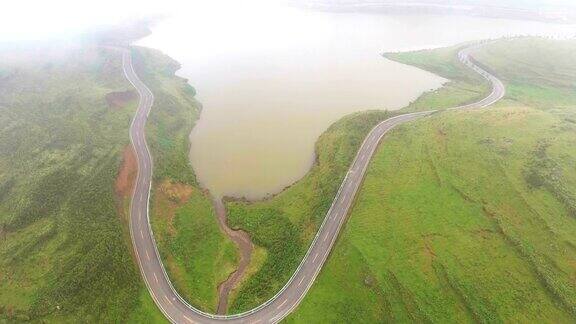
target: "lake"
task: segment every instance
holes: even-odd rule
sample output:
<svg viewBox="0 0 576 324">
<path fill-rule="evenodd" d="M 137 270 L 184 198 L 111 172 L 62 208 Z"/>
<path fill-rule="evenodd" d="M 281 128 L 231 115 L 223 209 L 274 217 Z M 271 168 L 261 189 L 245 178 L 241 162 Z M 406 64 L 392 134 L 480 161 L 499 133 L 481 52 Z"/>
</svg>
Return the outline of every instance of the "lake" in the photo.
<svg viewBox="0 0 576 324">
<path fill-rule="evenodd" d="M 548 24 L 535 22 L 451 16 L 411 15 L 395 15 L 321 12 L 262 3 L 252 6 L 243 3 L 232 7 L 204 7 L 167 18 L 155 26 L 152 34 L 138 44 L 159 49 L 180 62 L 183 68 L 177 73 L 197 89 L 197 98 L 203 105 L 202 115 L 191 135 L 190 160 L 200 183 L 216 197 L 228 196 L 258 199 L 276 193 L 304 176 L 314 162 L 314 144 L 320 134 L 331 124 L 346 114 L 369 109 L 400 109 L 426 91 L 440 87 L 446 80 L 432 74 L 387 60 L 380 55 L 384 52 L 430 48 L 455 44 L 465 41 L 516 35 L 547 35 L 557 37 L 573 36 L 574 26 Z"/>
</svg>

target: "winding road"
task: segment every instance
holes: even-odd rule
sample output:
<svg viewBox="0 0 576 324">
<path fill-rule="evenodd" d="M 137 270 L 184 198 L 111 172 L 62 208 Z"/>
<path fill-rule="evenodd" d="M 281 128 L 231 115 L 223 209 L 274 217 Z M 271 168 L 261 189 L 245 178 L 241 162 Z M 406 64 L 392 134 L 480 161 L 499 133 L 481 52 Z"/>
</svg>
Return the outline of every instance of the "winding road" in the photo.
<svg viewBox="0 0 576 324">
<path fill-rule="evenodd" d="M 172 323 L 277 323 L 295 309 L 309 290 L 329 255 L 361 184 L 368 165 L 381 139 L 396 126 L 438 112 L 434 110 L 399 115 L 388 119 L 375 126 L 365 139 L 345 177 L 336 196 L 304 258 L 293 275 L 282 289 L 267 302 L 247 312 L 234 315 L 216 315 L 203 312 L 188 304 L 176 291 L 168 278 L 155 243 L 149 219 L 149 202 L 153 168 L 152 160 L 145 136 L 145 127 L 148 115 L 154 102 L 154 95 L 138 77 L 134 70 L 130 51 L 123 51 L 123 66 L 126 77 L 139 93 L 140 99 L 138 107 L 130 128 L 130 138 L 137 156 L 138 174 L 132 198 L 130 213 L 130 231 L 137 261 L 147 287 L 156 304 Z M 451 108 L 449 110 L 481 108 L 489 106 L 503 97 L 506 89 L 501 81 L 474 63 L 469 53 L 482 44 L 477 44 L 461 50 L 458 54 L 460 61 L 481 75 L 492 84 L 492 92 L 485 98 L 472 104 Z"/>
</svg>

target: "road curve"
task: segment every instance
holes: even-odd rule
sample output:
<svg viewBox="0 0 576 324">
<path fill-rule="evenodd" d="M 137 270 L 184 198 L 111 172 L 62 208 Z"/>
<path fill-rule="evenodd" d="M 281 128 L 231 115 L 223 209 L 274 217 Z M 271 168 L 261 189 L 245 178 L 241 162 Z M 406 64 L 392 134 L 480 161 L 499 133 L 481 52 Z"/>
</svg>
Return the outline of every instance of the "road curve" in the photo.
<svg viewBox="0 0 576 324">
<path fill-rule="evenodd" d="M 387 119 L 374 127 L 364 140 L 326 216 L 300 265 L 284 287 L 267 302 L 245 313 L 225 316 L 205 313 L 191 306 L 176 292 L 165 271 L 153 236 L 149 219 L 149 201 L 153 167 L 152 160 L 145 136 L 145 124 L 154 100 L 154 95 L 138 77 L 133 68 L 130 50 L 123 52 L 123 67 L 126 77 L 139 93 L 140 99 L 138 107 L 130 128 L 130 138 L 137 156 L 138 172 L 130 209 L 130 232 L 138 264 L 147 287 L 156 304 L 172 323 L 277 323 L 296 308 L 314 282 L 329 254 L 335 242 L 362 181 L 370 160 L 383 136 L 397 125 L 435 113 L 435 110 L 404 114 Z M 458 54 L 460 61 L 481 75 L 492 84 L 492 92 L 485 98 L 472 104 L 456 107 L 450 109 L 463 109 L 482 108 L 493 104 L 504 96 L 505 90 L 503 83 L 494 76 L 475 64 L 470 54 L 479 44 L 461 50 Z"/>
</svg>

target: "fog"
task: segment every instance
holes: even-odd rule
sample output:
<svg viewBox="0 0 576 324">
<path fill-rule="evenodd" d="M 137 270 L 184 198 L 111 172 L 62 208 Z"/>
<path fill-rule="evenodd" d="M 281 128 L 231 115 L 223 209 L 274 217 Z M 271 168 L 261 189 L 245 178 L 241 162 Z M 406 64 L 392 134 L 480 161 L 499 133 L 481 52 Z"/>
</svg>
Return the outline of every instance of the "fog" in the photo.
<svg viewBox="0 0 576 324">
<path fill-rule="evenodd" d="M 250 23 L 250 17 L 264 7 L 264 12 L 285 3 L 304 5 L 319 3 L 364 3 L 366 0 L 194 0 L 190 1 L 178 0 L 132 0 L 118 1 L 110 0 L 88 1 L 66 0 L 21 0 L 17 1 L 4 1 L 0 13 L 0 42 L 26 40 L 40 40 L 69 38 L 83 33 L 97 26 L 118 24 L 126 21 L 144 18 L 186 15 L 191 20 L 197 21 L 199 26 L 216 21 L 220 29 L 211 28 L 208 35 L 204 29 L 201 33 L 192 33 L 196 37 L 200 36 L 206 39 L 212 39 L 224 30 L 230 27 L 241 17 L 243 23 Z M 573 0 L 503 0 L 413 0 L 412 3 L 441 3 L 451 5 L 461 5 L 480 4 L 537 10 L 548 9 L 554 10 L 575 9 L 576 5 Z M 393 3 L 393 0 L 373 0 L 372 3 Z M 403 4 L 407 1 L 397 1 Z"/>
<path fill-rule="evenodd" d="M 164 1 L 144 0 L 134 0 L 118 1 L 110 0 L 88 1 L 64 0 L 22 0 L 20 1 L 4 1 L 0 13 L 0 41 L 45 40 L 68 38 L 82 34 L 98 26 L 113 25 L 123 23 L 129 20 L 137 20 L 142 18 L 171 16 L 184 13 L 191 19 L 199 20 L 214 19 L 211 15 L 217 12 L 221 24 L 225 27 L 227 18 L 235 15 L 239 9 L 256 8 L 282 2 L 277 0 L 251 0 L 247 1 L 213 0 L 194 0 L 190 1 L 168 0 Z"/>
<path fill-rule="evenodd" d="M 177 74 L 186 78 L 197 90 L 204 109 L 191 138 L 191 161 L 201 184 L 217 196 L 225 195 L 257 199 L 279 191 L 300 178 L 308 171 L 314 160 L 314 144 L 319 135 L 331 124 L 346 114 L 369 109 L 400 109 L 425 91 L 437 88 L 446 80 L 417 69 L 386 60 L 379 55 L 385 51 L 398 51 L 451 45 L 459 42 L 513 35 L 542 35 L 562 38 L 575 36 L 575 29 L 573 25 L 514 20 L 452 16 L 427 15 L 416 13 L 387 15 L 371 12 L 334 12 L 294 8 L 294 4 L 348 3 L 352 0 L 290 0 L 290 6 L 283 0 L 227 0 L 165 1 L 137 0 L 120 1 L 25 0 L 6 2 L 0 14 L 0 58 L 4 58 L 1 43 L 25 41 L 29 44 L 51 44 L 51 48 L 67 48 L 76 37 L 96 28 L 153 18 L 152 34 L 136 43 L 159 49 L 180 62 L 183 68 Z M 440 3 L 446 5 L 480 3 L 504 5 L 530 9 L 565 5 L 564 1 L 517 0 L 493 1 L 416 0 L 411 2 Z M 51 53 L 44 48 L 41 53 Z"/>
</svg>

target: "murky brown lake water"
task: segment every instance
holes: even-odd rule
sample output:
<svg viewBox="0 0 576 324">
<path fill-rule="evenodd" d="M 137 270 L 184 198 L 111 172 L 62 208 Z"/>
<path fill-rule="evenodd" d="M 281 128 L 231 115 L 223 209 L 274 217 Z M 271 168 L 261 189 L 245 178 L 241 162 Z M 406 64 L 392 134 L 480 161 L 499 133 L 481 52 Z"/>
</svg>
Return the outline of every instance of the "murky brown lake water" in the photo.
<svg viewBox="0 0 576 324">
<path fill-rule="evenodd" d="M 530 22 L 464 17 L 446 17 L 421 15 L 389 16 L 374 14 L 333 13 L 308 11 L 269 6 L 255 8 L 240 7 L 221 12 L 210 10 L 180 17 L 176 16 L 159 24 L 141 44 L 160 49 L 183 64 L 178 74 L 189 79 L 204 107 L 201 118 L 191 135 L 190 159 L 200 182 L 214 194 L 257 199 L 279 191 L 299 179 L 309 170 L 314 158 L 314 144 L 320 134 L 332 123 L 341 117 L 352 112 L 370 109 L 399 109 L 418 97 L 422 92 L 439 87 L 445 80 L 429 73 L 384 59 L 380 56 L 382 52 L 436 47 L 471 40 L 510 35 L 540 34 L 568 36 L 573 27 Z"/>
</svg>

